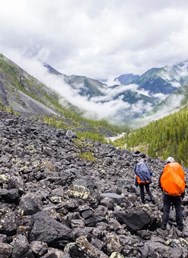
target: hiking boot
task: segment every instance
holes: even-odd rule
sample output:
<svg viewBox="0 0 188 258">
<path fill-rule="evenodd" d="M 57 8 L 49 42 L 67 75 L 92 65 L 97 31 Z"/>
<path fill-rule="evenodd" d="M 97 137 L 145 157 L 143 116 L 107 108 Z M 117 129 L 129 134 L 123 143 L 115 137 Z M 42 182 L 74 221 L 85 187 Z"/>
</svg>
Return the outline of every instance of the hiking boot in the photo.
<svg viewBox="0 0 188 258">
<path fill-rule="evenodd" d="M 164 224 L 162 224 L 161 227 L 162 230 L 166 230 L 166 225 Z"/>
</svg>

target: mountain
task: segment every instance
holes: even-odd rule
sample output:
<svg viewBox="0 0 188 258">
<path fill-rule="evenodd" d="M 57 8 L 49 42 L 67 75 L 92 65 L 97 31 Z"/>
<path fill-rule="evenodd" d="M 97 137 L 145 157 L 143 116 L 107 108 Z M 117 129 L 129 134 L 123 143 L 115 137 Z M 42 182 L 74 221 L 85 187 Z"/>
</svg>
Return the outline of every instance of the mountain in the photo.
<svg viewBox="0 0 188 258">
<path fill-rule="evenodd" d="M 13 62 L 2 55 L 0 55 L 0 110 L 8 110 L 14 113 L 17 112 L 25 116 L 33 116 L 38 117 L 38 116 L 46 122 L 54 125 L 68 129 L 73 129 L 83 135 L 86 135 L 90 138 L 97 140 L 104 141 L 104 137 L 118 133 L 122 129 L 105 121 L 96 121 L 82 117 L 81 111 L 58 93 L 58 91 L 47 86 L 29 74 Z M 52 74 L 60 78 L 61 87 L 64 91 L 64 75 L 60 73 L 48 65 L 45 65 L 50 72 Z M 89 79 L 81 78 L 85 81 L 89 81 Z M 66 76 L 70 79 L 71 77 Z M 93 80 L 94 84 L 95 80 Z"/>
<path fill-rule="evenodd" d="M 79 95 L 88 97 L 88 99 L 99 96 L 104 96 L 104 93 L 102 92 L 104 89 L 104 84 L 103 84 L 97 80 L 92 79 L 84 76 L 80 76 L 73 75 L 69 76 L 64 76 L 64 81 L 74 89 Z"/>
<path fill-rule="evenodd" d="M 141 75 L 127 74 L 122 75 L 112 80 L 110 84 L 106 80 L 101 81 L 84 76 L 74 75 L 66 75 L 56 70 L 48 64 L 41 64 L 45 70 L 45 75 L 40 76 L 36 72 L 36 79 L 14 63 L 2 55 L 0 57 L 0 91 L 2 104 L 11 106 L 14 110 L 19 112 L 47 114 L 63 114 L 63 109 L 66 108 L 73 110 L 85 117 L 96 120 L 104 119 L 113 124 L 122 125 L 129 125 L 129 127 L 136 128 L 145 125 L 151 121 L 162 117 L 176 111 L 187 103 L 188 67 L 188 60 L 175 65 L 158 68 L 152 68 Z"/>
<path fill-rule="evenodd" d="M 2 55 L 0 55 L 0 100 L 2 105 L 8 106 L 12 108 L 16 112 L 26 113 L 31 114 L 58 114 L 58 111 L 56 103 L 59 97 L 57 93 L 47 87 L 39 81 L 30 75 L 17 65 Z"/>
<path fill-rule="evenodd" d="M 169 94 L 175 91 L 178 87 L 185 86 L 188 82 L 188 61 L 186 61 L 170 66 L 166 66 L 162 68 L 152 68 L 147 71 L 143 74 L 139 76 L 140 75 L 127 74 L 129 75 L 122 75 L 116 78 L 115 81 L 119 81 L 122 84 L 126 85 L 133 84 L 133 83 L 138 85 L 139 89 L 143 89 L 149 91 L 150 94 L 161 93 L 165 94 Z"/>
<path fill-rule="evenodd" d="M 118 76 L 120 77 L 115 78 L 115 81 L 118 81 L 122 84 L 126 85 L 133 84 L 137 82 L 140 76 L 139 75 L 129 74 L 124 74 L 122 75 Z"/>
<path fill-rule="evenodd" d="M 108 121 L 121 124 L 125 123 L 132 127 L 138 127 L 146 124 L 151 121 L 174 112 L 179 108 L 181 108 L 187 101 L 185 94 L 187 83 L 188 85 L 188 60 L 175 65 L 162 67 L 163 68 L 152 68 L 141 75 L 127 74 L 121 75 L 113 80 L 110 85 L 104 80 L 100 81 L 91 79 L 84 76 L 75 76 L 77 75 L 68 76 L 64 75 L 62 79 L 81 97 L 87 97 L 87 98 L 91 106 L 93 102 L 99 105 L 104 104 L 104 107 L 112 104 L 113 108 L 112 112 L 105 116 Z"/>
<path fill-rule="evenodd" d="M 147 124 L 153 120 L 163 117 L 176 111 L 182 107 L 187 103 L 188 98 L 187 94 L 188 78 L 188 61 L 185 61 L 171 66 L 167 66 L 160 68 L 152 68 L 147 71 L 140 76 L 131 74 L 126 75 L 126 74 L 120 76 L 115 79 L 115 82 L 124 85 L 130 86 L 131 84 L 137 87 L 137 91 L 143 91 L 144 95 L 148 95 L 149 98 L 147 104 L 151 103 L 150 109 L 143 111 L 141 115 L 132 123 L 131 121 L 133 127 L 138 127 Z"/>
</svg>

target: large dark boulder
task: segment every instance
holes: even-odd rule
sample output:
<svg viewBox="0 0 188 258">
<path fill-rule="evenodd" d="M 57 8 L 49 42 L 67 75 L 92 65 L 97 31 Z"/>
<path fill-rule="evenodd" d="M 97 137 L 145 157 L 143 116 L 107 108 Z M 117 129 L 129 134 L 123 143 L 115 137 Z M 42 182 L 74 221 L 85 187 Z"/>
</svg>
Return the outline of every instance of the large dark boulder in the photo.
<svg viewBox="0 0 188 258">
<path fill-rule="evenodd" d="M 48 246 L 55 247 L 61 249 L 63 249 L 66 244 L 71 241 L 73 241 L 72 232 L 72 231 L 68 226 L 57 221 L 44 212 L 39 212 L 34 215 L 33 216 L 34 222 L 32 230 L 31 230 L 29 238 L 30 238 L 30 241 L 40 241 L 44 242 L 48 244 Z"/>
<path fill-rule="evenodd" d="M 141 209 L 137 209 L 133 210 L 130 210 L 125 213 L 120 213 L 122 212 L 116 213 L 116 217 L 118 221 L 122 224 L 126 224 L 127 228 L 131 231 L 137 231 L 143 229 L 148 227 L 146 226 L 149 226 L 152 221 L 152 220 L 148 213 L 145 211 Z"/>
</svg>

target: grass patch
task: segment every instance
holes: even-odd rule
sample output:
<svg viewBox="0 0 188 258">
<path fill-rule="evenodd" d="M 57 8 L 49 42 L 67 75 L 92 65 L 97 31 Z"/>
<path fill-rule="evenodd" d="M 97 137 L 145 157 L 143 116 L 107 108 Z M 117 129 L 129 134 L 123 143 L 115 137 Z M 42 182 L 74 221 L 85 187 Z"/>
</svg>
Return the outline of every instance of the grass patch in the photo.
<svg viewBox="0 0 188 258">
<path fill-rule="evenodd" d="M 96 159 L 93 154 L 93 153 L 88 151 L 86 152 L 80 153 L 79 156 L 80 158 L 88 161 L 94 161 L 92 162 L 96 161 Z"/>
</svg>

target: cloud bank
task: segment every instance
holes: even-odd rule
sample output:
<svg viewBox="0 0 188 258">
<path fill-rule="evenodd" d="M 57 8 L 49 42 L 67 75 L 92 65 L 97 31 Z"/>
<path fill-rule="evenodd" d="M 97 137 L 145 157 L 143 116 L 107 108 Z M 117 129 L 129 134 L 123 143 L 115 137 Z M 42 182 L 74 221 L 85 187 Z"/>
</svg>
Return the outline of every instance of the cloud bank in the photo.
<svg viewBox="0 0 188 258">
<path fill-rule="evenodd" d="M 78 91 L 74 89 L 69 85 L 64 82 L 64 76 L 57 76 L 49 73 L 47 68 L 43 66 L 41 62 L 36 59 L 32 58 L 27 59 L 22 56 L 14 54 L 15 59 L 19 63 L 21 67 L 25 67 L 25 68 L 28 73 L 36 78 L 50 88 L 58 93 L 60 97 L 60 101 L 63 106 L 66 101 L 77 107 L 84 112 L 84 116 L 95 119 L 106 119 L 113 118 L 119 110 L 130 108 L 130 104 L 125 102 L 120 98 L 113 100 L 113 97 L 121 91 L 119 87 L 111 93 L 108 88 L 106 89 L 105 96 L 99 97 L 95 97 L 88 99 L 88 97 L 80 96 Z M 127 86 L 127 91 L 129 88 Z"/>
<path fill-rule="evenodd" d="M 73 74 L 84 75 L 93 78 L 98 78 L 102 79 L 111 76 L 115 77 L 121 74 L 133 72 L 140 74 L 152 67 L 159 67 L 172 64 L 187 59 L 188 55 L 188 2 L 185 0 L 161 0 L 155 1 L 147 0 L 143 0 L 141 5 L 139 0 L 93 0 L 89 1 L 81 0 L 57 0 L 53 1 L 49 0 L 2 0 L 0 11 L 0 51 L 11 59 L 15 59 L 13 53 L 21 54 L 28 58 L 33 57 L 38 58 L 48 63 L 63 73 L 69 75 Z"/>
</svg>

